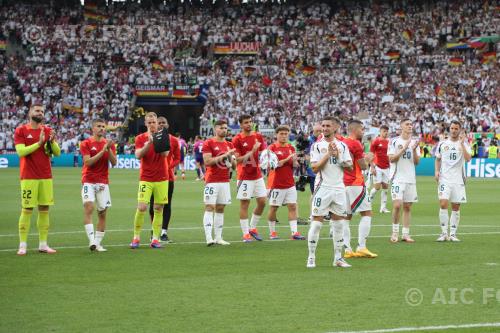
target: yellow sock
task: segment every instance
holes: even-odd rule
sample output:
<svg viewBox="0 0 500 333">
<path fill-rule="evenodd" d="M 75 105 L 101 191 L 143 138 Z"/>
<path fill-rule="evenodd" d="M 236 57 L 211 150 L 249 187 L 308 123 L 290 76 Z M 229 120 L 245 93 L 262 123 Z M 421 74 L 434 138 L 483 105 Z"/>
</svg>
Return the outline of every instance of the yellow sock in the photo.
<svg viewBox="0 0 500 333">
<path fill-rule="evenodd" d="M 26 244 L 30 228 L 31 217 L 32 215 L 32 210 L 22 209 L 21 214 L 19 218 L 19 235 L 20 243 L 22 243 Z"/>
<path fill-rule="evenodd" d="M 144 223 L 144 218 L 145 212 L 142 212 L 137 209 L 136 212 L 134 222 L 134 238 L 140 238 L 140 235 L 143 223 Z"/>
<path fill-rule="evenodd" d="M 37 225 L 39 233 L 39 239 L 40 243 L 45 243 L 47 242 L 49 226 L 49 212 L 47 211 L 39 211 L 38 214 Z"/>
<path fill-rule="evenodd" d="M 159 240 L 160 236 L 163 218 L 163 210 L 157 211 L 158 210 L 154 210 L 154 216 L 152 225 L 153 233 L 153 239 Z"/>
</svg>

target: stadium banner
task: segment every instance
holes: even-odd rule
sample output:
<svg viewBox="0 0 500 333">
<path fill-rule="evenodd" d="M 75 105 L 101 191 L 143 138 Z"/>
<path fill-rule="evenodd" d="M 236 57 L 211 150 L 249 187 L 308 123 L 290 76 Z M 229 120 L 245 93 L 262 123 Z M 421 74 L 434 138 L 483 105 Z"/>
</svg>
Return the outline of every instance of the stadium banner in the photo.
<svg viewBox="0 0 500 333">
<path fill-rule="evenodd" d="M 255 55 L 259 53 L 262 45 L 262 43 L 258 42 L 233 42 L 229 43 L 217 43 L 214 48 L 214 55 Z"/>
<path fill-rule="evenodd" d="M 139 97 L 161 97 L 181 99 L 196 99 L 200 94 L 200 85 L 195 85 L 191 86 L 185 85 L 146 85 L 140 84 L 135 87 L 135 95 Z"/>
<path fill-rule="evenodd" d="M 466 164 L 466 173 L 467 177 L 476 178 L 500 178 L 500 159 L 481 159 L 475 158 Z M 114 168 L 129 169 L 139 169 L 140 163 L 133 154 L 119 154 L 117 157 L 117 164 Z M 421 158 L 420 162 L 416 169 L 417 176 L 434 176 L 434 158 Z M 75 154 L 61 154 L 61 156 L 52 158 L 52 166 L 57 167 L 74 167 Z M 0 168 L 4 168 L 19 167 L 19 158 L 17 154 L 0 154 Z M 185 156 L 185 170 L 196 170 L 195 161 L 192 155 Z M 81 156 L 78 156 L 78 163 L 80 167 L 82 163 Z"/>
</svg>

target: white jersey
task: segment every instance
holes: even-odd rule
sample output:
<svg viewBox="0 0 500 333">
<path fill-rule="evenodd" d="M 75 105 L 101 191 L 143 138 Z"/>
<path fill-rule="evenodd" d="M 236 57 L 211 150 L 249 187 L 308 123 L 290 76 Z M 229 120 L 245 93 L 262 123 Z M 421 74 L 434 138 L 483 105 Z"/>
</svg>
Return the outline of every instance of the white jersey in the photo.
<svg viewBox="0 0 500 333">
<path fill-rule="evenodd" d="M 338 187 L 345 188 L 343 179 L 344 175 L 344 171 L 341 165 L 343 162 L 352 161 L 352 159 L 348 147 L 342 142 L 336 139 L 333 141 L 336 145 L 339 152 L 338 158 L 332 157 L 329 160 L 325 165 L 322 170 L 319 171 L 316 178 L 317 182 L 317 186 L 328 187 Z M 329 143 L 324 138 L 312 145 L 310 153 L 311 158 L 310 159 L 311 163 L 318 163 L 324 156 L 328 154 L 328 149 Z"/>
<path fill-rule="evenodd" d="M 440 142 L 436 150 L 436 158 L 441 159 L 440 176 L 439 183 L 452 184 L 465 184 L 465 161 L 461 147 L 461 143 L 458 141 L 452 141 L 447 139 Z M 469 154 L 471 153 L 471 147 L 466 143 L 464 143 L 466 149 Z"/>
<path fill-rule="evenodd" d="M 390 163 L 390 178 L 393 183 L 403 183 L 416 184 L 416 180 L 415 165 L 413 161 L 413 151 L 411 147 L 415 144 L 412 142 L 406 150 L 401 156 L 397 162 Z M 400 137 L 398 137 L 391 140 L 388 147 L 387 154 L 390 155 L 394 155 L 402 150 L 407 141 Z M 420 156 L 420 149 L 417 147 L 416 152 L 417 156 Z"/>
</svg>

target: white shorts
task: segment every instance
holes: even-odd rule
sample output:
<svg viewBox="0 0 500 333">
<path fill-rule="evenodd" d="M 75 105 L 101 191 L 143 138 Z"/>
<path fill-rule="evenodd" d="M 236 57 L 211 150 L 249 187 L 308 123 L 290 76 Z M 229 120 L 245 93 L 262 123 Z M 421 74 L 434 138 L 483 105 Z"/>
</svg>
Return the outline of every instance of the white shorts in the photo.
<svg viewBox="0 0 500 333">
<path fill-rule="evenodd" d="M 267 190 L 263 178 L 260 178 L 256 180 L 238 180 L 237 185 L 237 200 L 248 200 L 255 197 L 258 198 L 263 197 L 267 197 Z"/>
<path fill-rule="evenodd" d="M 366 187 L 362 186 L 346 186 L 346 209 L 348 214 L 353 214 L 357 212 L 371 211 L 372 208 L 371 205 L 370 197 L 366 191 Z"/>
<path fill-rule="evenodd" d="M 418 197 L 417 193 L 416 184 L 404 183 L 392 183 L 391 186 L 391 196 L 393 201 L 396 200 L 401 200 L 404 202 L 409 203 L 418 202 Z"/>
<path fill-rule="evenodd" d="M 213 205 L 218 204 L 223 205 L 227 205 L 231 203 L 231 197 L 230 186 L 229 182 L 224 182 L 222 183 L 207 183 L 204 188 L 204 203 L 206 204 Z"/>
<path fill-rule="evenodd" d="M 447 200 L 453 203 L 467 203 L 466 195 L 465 184 L 454 184 L 440 183 L 438 186 L 438 198 L 441 200 Z"/>
<path fill-rule="evenodd" d="M 90 202 L 95 202 L 97 207 L 97 211 L 102 211 L 106 209 L 111 206 L 111 200 L 109 188 L 108 184 L 97 183 L 97 184 L 88 183 L 84 183 L 82 187 L 81 196 L 82 194 L 82 199 L 83 203 Z"/>
<path fill-rule="evenodd" d="M 270 189 L 268 196 L 269 204 L 271 206 L 280 206 L 288 204 L 296 204 L 297 202 L 297 192 L 295 186 L 294 186 L 287 189 Z"/>
<path fill-rule="evenodd" d="M 331 212 L 337 215 L 342 216 L 347 216 L 346 205 L 346 192 L 345 188 L 327 188 L 320 186 L 316 188 L 312 199 L 312 203 L 311 216 L 323 216 L 327 215 Z"/>
<path fill-rule="evenodd" d="M 374 183 L 377 184 L 386 183 L 384 184 L 389 184 L 389 180 L 390 168 L 382 169 L 377 166 L 375 166 L 376 175 L 375 176 Z"/>
</svg>

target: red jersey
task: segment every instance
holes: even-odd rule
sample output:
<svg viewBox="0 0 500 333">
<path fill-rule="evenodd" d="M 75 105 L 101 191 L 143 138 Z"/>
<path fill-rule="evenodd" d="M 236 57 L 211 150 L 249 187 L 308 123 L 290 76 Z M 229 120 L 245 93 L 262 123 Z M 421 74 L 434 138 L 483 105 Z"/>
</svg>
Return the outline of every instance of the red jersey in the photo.
<svg viewBox="0 0 500 333">
<path fill-rule="evenodd" d="M 390 164 L 389 159 L 387 153 L 389 141 L 388 139 L 383 139 L 379 137 L 376 137 L 372 142 L 370 146 L 370 151 L 374 154 L 375 158 L 374 161 L 377 166 L 382 169 L 386 169 L 390 167 Z"/>
<path fill-rule="evenodd" d="M 158 182 L 168 180 L 168 164 L 167 157 L 155 152 L 152 144 L 147 153 L 141 158 L 140 173 L 140 180 L 143 181 L 154 182 Z M 135 146 L 136 150 L 144 147 L 149 140 L 149 133 L 145 132 L 135 137 Z"/>
<path fill-rule="evenodd" d="M 344 184 L 347 186 L 364 186 L 364 180 L 363 176 L 362 171 L 357 161 L 364 157 L 364 148 L 359 140 L 352 139 L 348 137 L 343 137 L 341 141 L 346 144 L 348 148 L 352 158 L 353 164 L 353 171 L 344 170 Z"/>
<path fill-rule="evenodd" d="M 222 162 L 214 165 L 206 166 L 205 183 L 214 183 L 229 182 L 229 177 L 230 169 L 226 167 L 224 163 Z M 228 150 L 233 149 L 233 144 L 225 140 L 220 143 L 215 137 L 204 141 L 202 148 L 202 153 L 204 154 L 211 153 L 213 158 L 221 155 L 227 152 Z"/>
<path fill-rule="evenodd" d="M 295 186 L 295 183 L 293 173 L 293 159 L 291 159 L 282 166 L 270 171 L 268 179 L 268 184 L 270 189 L 287 189 Z M 269 150 L 275 153 L 279 161 L 283 160 L 287 158 L 291 155 L 295 153 L 295 148 L 290 144 L 287 143 L 283 148 L 279 143 L 275 143 L 269 146 Z"/>
<path fill-rule="evenodd" d="M 50 179 L 52 178 L 50 157 L 45 152 L 44 144 L 32 153 L 26 156 L 20 158 L 20 179 Z M 38 142 L 40 137 L 41 127 L 37 129 L 32 129 L 30 124 L 22 125 L 16 128 L 14 136 L 14 145 L 23 144 L 27 147 Z M 50 128 L 44 125 L 45 142 L 47 142 L 50 134 Z"/>
<path fill-rule="evenodd" d="M 109 163 L 109 154 L 106 150 L 101 158 L 97 161 L 91 166 L 83 165 L 82 174 L 82 183 L 90 183 L 94 184 L 98 183 L 107 184 L 109 183 L 108 173 Z M 96 141 L 93 137 L 91 137 L 81 142 L 80 146 L 80 150 L 82 157 L 86 155 L 93 157 L 103 150 L 106 144 L 106 139 L 101 139 L 100 141 Z M 110 146 L 115 155 L 116 151 L 115 145 Z"/>
<path fill-rule="evenodd" d="M 237 180 L 254 180 L 258 179 L 262 177 L 262 175 L 259 164 L 259 154 L 262 150 L 266 149 L 266 144 L 261 133 L 256 132 L 252 132 L 250 135 L 246 135 L 241 132 L 233 138 L 232 142 L 237 154 L 240 156 L 246 155 L 253 147 L 257 141 L 262 142 L 259 148 L 248 160 L 238 163 L 237 170 Z"/>
<path fill-rule="evenodd" d="M 168 168 L 169 166 L 168 173 L 168 180 L 170 181 L 174 181 L 175 177 L 174 173 L 175 169 L 178 165 L 180 162 L 180 149 L 179 140 L 174 136 L 170 134 L 169 133 L 170 143 L 170 150 L 168 156 L 167 154 Z"/>
</svg>

